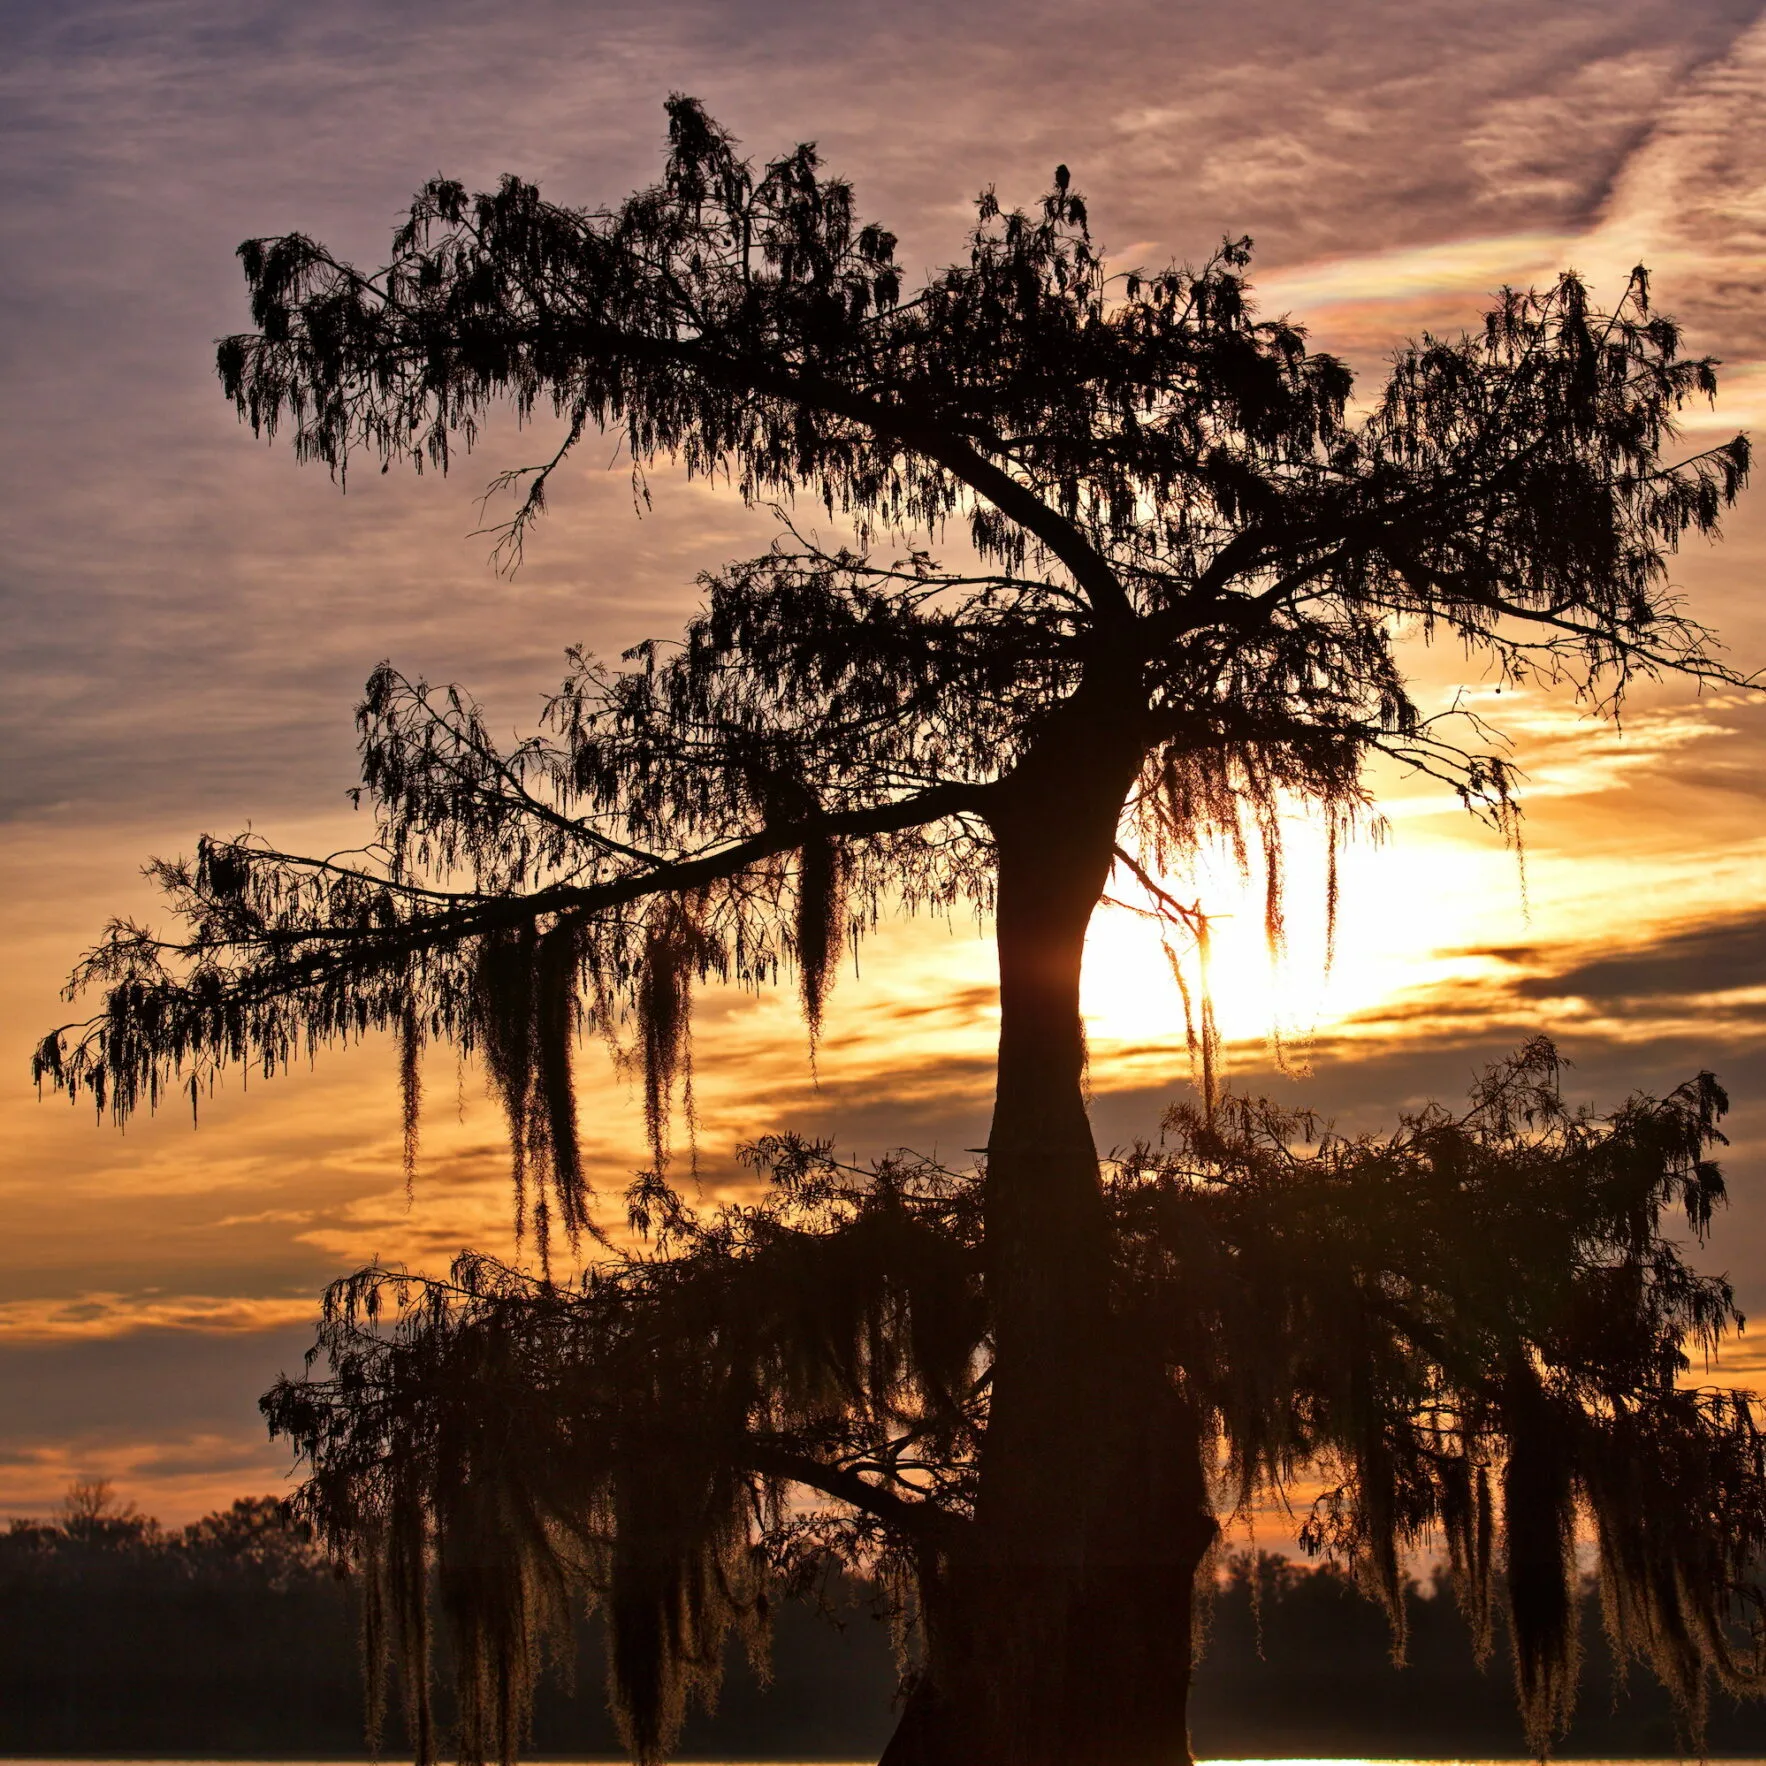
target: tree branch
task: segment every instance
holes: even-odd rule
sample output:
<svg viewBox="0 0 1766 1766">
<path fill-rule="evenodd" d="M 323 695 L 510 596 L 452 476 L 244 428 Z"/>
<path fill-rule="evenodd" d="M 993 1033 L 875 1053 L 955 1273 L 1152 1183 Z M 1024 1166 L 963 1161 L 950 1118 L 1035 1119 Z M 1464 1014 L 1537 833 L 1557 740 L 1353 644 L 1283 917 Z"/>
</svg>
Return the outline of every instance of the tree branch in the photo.
<svg viewBox="0 0 1766 1766">
<path fill-rule="evenodd" d="M 720 355 L 700 344 L 661 338 L 641 338 L 613 327 L 578 324 L 574 328 L 587 349 L 598 346 L 642 358 L 685 366 L 722 385 L 755 392 L 844 417 L 903 444 L 945 467 L 1048 548 L 1081 585 L 1100 619 L 1117 626 L 1134 622 L 1136 612 L 1113 567 L 1073 524 L 967 442 L 898 404 L 870 397 L 829 378 Z"/>
<path fill-rule="evenodd" d="M 784 1479 L 824 1493 L 872 1515 L 883 1523 L 918 1538 L 947 1532 L 959 1522 L 956 1516 L 926 1500 L 910 1501 L 864 1479 L 852 1470 L 827 1464 L 811 1456 L 751 1437 L 747 1455 L 751 1468 L 764 1476 Z"/>
<path fill-rule="evenodd" d="M 795 850 L 815 837 L 860 838 L 922 826 L 965 811 L 980 813 L 990 787 L 944 784 L 896 802 L 779 823 L 711 853 L 589 885 L 556 885 L 519 896 L 464 895 L 448 899 L 444 909 L 385 928 L 376 943 L 411 946 L 448 942 L 525 924 L 547 914 L 596 915 L 661 894 L 685 893 L 734 876 L 765 859 Z M 267 929 L 261 936 L 228 942 L 268 952 L 335 940 L 360 946 L 372 938 L 360 925 Z M 356 872 L 368 886 L 402 889 L 396 881 Z M 191 955 L 197 947 L 156 944 L 155 949 L 169 955 Z"/>
</svg>

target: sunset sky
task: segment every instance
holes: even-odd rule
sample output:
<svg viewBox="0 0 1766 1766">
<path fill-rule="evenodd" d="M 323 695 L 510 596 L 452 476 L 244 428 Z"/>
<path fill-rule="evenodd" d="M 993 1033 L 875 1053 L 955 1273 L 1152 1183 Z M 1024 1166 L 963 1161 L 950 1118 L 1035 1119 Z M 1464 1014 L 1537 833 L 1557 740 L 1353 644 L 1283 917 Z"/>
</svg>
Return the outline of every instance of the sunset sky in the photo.
<svg viewBox="0 0 1766 1766">
<path fill-rule="evenodd" d="M 696 572 L 768 543 L 771 518 L 660 469 L 641 519 L 611 445 L 583 448 L 513 580 L 489 567 L 477 501 L 490 474 L 543 451 L 504 423 L 450 479 L 364 473 L 347 492 L 241 429 L 213 378 L 212 340 L 247 321 L 234 247 L 243 236 L 299 229 L 373 262 L 415 185 L 438 170 L 476 186 L 516 170 L 565 203 L 614 202 L 657 171 L 667 93 L 693 92 L 759 156 L 813 138 L 917 272 L 958 255 L 976 191 L 1029 203 L 1065 161 L 1120 268 L 1203 256 L 1224 232 L 1255 236 L 1258 298 L 1352 360 L 1368 393 L 1406 335 L 1476 324 L 1490 291 L 1575 265 L 1611 295 L 1640 258 L 1695 349 L 1724 358 L 1722 399 L 1688 425 L 1688 448 L 1766 420 L 1766 14 L 1740 0 L 1179 3 L 838 5 L 336 0 L 13 0 L 0 70 L 0 261 L 3 931 L 0 965 L 0 1515 L 44 1512 L 73 1476 L 103 1476 L 167 1522 L 288 1480 L 287 1456 L 263 1439 L 255 1394 L 299 1360 L 319 1288 L 372 1256 L 436 1266 L 464 1244 L 508 1248 L 510 1211 L 502 1127 L 477 1074 L 432 1060 L 425 1160 L 407 1208 L 389 1049 L 373 1043 L 272 1082 L 118 1130 L 29 1087 L 30 1046 L 68 1012 L 56 990 L 110 913 L 152 914 L 140 862 L 251 825 L 288 850 L 352 845 L 353 704 L 374 662 L 472 686 L 503 729 L 527 728 L 574 642 L 610 657 L 690 613 Z M 1668 684 L 1639 693 L 1618 731 L 1567 699 L 1502 693 L 1455 652 L 1416 658 L 1434 703 L 1462 692 L 1509 735 L 1525 773 L 1526 865 L 1435 788 L 1382 778 L 1388 835 L 1349 854 L 1337 961 L 1326 975 L 1317 846 L 1295 826 L 1291 949 L 1272 974 L 1254 906 L 1224 862 L 1180 882 L 1223 918 L 1216 982 L 1236 1084 L 1274 1089 L 1358 1127 L 1463 1087 L 1477 1066 L 1537 1028 L 1561 1038 L 1576 1095 L 1607 1102 L 1713 1067 L 1734 1093 L 1731 1209 L 1710 1256 L 1766 1314 L 1766 701 Z M 959 1157 L 985 1134 L 994 1023 L 991 950 L 972 921 L 887 923 L 837 986 L 815 1077 L 789 995 L 706 999 L 698 1041 L 702 1174 L 715 1193 L 739 1140 L 781 1125 Z M 1189 1080 L 1177 997 L 1144 930 L 1104 915 L 1087 960 L 1093 1086 L 1103 1144 L 1148 1131 Z M 1766 484 L 1745 499 L 1721 548 L 1688 551 L 1675 578 L 1741 670 L 1766 666 Z M 614 1196 L 645 1155 L 633 1092 L 591 1045 L 582 1058 L 590 1162 Z M 1766 1365 L 1751 1336 L 1724 1365 L 1740 1377 Z"/>
</svg>

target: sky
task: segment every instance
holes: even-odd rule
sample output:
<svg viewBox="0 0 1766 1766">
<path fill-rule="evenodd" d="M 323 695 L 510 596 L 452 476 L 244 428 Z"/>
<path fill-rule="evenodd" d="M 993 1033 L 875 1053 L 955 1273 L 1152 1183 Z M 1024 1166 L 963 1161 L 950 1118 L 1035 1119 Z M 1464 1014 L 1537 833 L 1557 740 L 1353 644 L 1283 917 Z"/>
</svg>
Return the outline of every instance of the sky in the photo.
<svg viewBox="0 0 1766 1766">
<path fill-rule="evenodd" d="M 810 138 L 900 241 L 909 273 L 956 257 L 977 190 L 1034 201 L 1057 161 L 1071 165 L 1107 254 L 1123 267 L 1202 257 L 1224 234 L 1254 236 L 1259 300 L 1350 358 L 1368 391 L 1404 337 L 1476 324 L 1492 290 L 1574 265 L 1611 293 L 1640 258 L 1695 349 L 1723 357 L 1720 405 L 1688 423 L 1690 448 L 1766 415 L 1766 12 L 1741 0 L 1153 3 L 645 4 L 344 0 L 12 0 L 0 92 L 0 1062 L 0 1515 L 46 1512 L 74 1477 L 101 1477 L 169 1523 L 290 1479 L 287 1455 L 263 1436 L 255 1395 L 299 1360 L 322 1285 L 375 1256 L 434 1268 L 463 1245 L 510 1248 L 506 1145 L 479 1075 L 431 1062 L 424 1164 L 406 1204 L 390 1051 L 371 1042 L 299 1072 L 119 1130 L 30 1088 L 29 1049 L 67 1011 L 57 989 L 110 914 L 152 915 L 141 862 L 250 825 L 292 850 L 352 842 L 353 703 L 375 662 L 470 685 L 505 730 L 528 725 L 573 643 L 606 655 L 677 628 L 695 605 L 695 573 L 767 544 L 770 519 L 662 469 L 640 518 L 624 471 L 585 448 L 513 580 L 491 569 L 476 502 L 493 471 L 537 457 L 537 440 L 501 423 L 451 478 L 366 475 L 339 487 L 241 430 L 212 375 L 213 339 L 246 323 L 237 242 L 295 228 L 374 261 L 413 188 L 438 170 L 478 187 L 515 170 L 562 202 L 610 203 L 656 172 L 668 92 L 691 91 L 761 156 Z M 1355 1128 L 1463 1089 L 1476 1068 L 1537 1029 L 1561 1039 L 1576 1096 L 1607 1104 L 1712 1067 L 1733 1091 L 1732 1206 L 1706 1256 L 1766 1310 L 1766 843 L 1760 815 L 1766 703 L 1666 684 L 1640 693 L 1617 730 L 1566 699 L 1503 693 L 1458 654 L 1419 657 L 1419 676 L 1441 703 L 1460 690 L 1507 731 L 1525 775 L 1526 863 L 1416 780 L 1380 779 L 1388 833 L 1350 852 L 1337 962 L 1325 973 L 1317 851 L 1295 827 L 1292 946 L 1275 973 L 1230 866 L 1184 880 L 1222 920 L 1216 982 L 1236 1084 L 1303 1101 Z M 957 1157 L 985 1134 L 994 1015 L 992 954 L 972 921 L 884 925 L 836 988 L 815 1073 L 789 997 L 710 996 L 697 1037 L 705 1191 L 727 1194 L 734 1145 L 780 1125 Z M 1101 916 L 1087 960 L 1086 1000 L 1100 1141 L 1146 1134 L 1189 1081 L 1177 1002 L 1140 927 Z M 1674 579 L 1742 671 L 1766 666 L 1766 486 L 1735 512 L 1726 542 L 1679 558 Z M 639 1103 L 591 1049 L 583 1057 L 587 1151 L 613 1195 L 643 1158 Z M 1766 1365 L 1751 1336 L 1723 1364 L 1739 1379 Z"/>
</svg>

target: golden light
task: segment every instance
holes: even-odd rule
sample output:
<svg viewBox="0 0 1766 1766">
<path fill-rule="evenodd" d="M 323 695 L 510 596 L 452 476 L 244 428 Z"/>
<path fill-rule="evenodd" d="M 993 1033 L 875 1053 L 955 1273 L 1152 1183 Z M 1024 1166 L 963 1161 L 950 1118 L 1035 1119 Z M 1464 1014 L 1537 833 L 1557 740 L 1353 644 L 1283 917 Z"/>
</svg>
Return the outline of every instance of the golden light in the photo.
<svg viewBox="0 0 1766 1766">
<path fill-rule="evenodd" d="M 1205 853 L 1189 877 L 1167 879 L 1173 895 L 1198 904 L 1209 919 L 1208 985 L 1221 1038 L 1229 1044 L 1278 1043 L 1303 1059 L 1305 1041 L 1323 1032 L 1342 1034 L 1410 991 L 1474 983 L 1494 967 L 1477 946 L 1515 943 L 1529 934 L 1519 861 L 1494 836 L 1410 825 L 1378 842 L 1362 836 L 1338 852 L 1339 907 L 1334 941 L 1328 933 L 1326 839 L 1318 822 L 1297 813 L 1283 823 L 1282 935 L 1273 949 L 1265 927 L 1265 879 L 1262 855 L 1254 851 L 1245 875 L 1225 849 Z M 1088 942 L 1083 1004 L 1095 1053 L 1123 1058 L 1184 1037 L 1183 1003 L 1170 958 L 1176 954 L 1193 997 L 1200 1001 L 1204 969 L 1194 939 L 1126 907 L 1109 907 L 1096 916 Z M 1123 888 L 1124 901 L 1140 893 Z"/>
</svg>

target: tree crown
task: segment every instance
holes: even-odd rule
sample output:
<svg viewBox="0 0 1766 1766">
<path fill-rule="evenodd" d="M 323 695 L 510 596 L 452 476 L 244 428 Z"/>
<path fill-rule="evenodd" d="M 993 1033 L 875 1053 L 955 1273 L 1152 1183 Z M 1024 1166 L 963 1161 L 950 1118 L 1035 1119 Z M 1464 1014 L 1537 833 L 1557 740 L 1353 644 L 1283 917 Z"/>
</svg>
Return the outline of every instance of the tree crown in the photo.
<svg viewBox="0 0 1766 1766">
<path fill-rule="evenodd" d="M 157 867 L 182 934 L 114 924 L 74 979 L 106 990 L 100 1015 L 41 1044 L 37 1074 L 120 1115 L 244 1060 L 271 1071 L 313 1046 L 386 1026 L 401 1032 L 411 1083 L 426 1040 L 482 1049 L 511 1113 L 522 1176 L 537 1180 L 535 1222 L 587 1226 L 565 1043 L 586 1020 L 608 1030 L 635 1015 L 658 1159 L 671 1095 L 689 1073 L 685 1035 L 693 982 L 715 975 L 759 985 L 794 967 L 813 1029 L 838 949 L 886 899 L 989 904 L 998 829 L 1028 819 L 1058 845 L 1064 812 L 1046 781 L 1060 751 L 1129 755 L 1121 862 L 1187 936 L 1199 922 L 1151 876 L 1211 835 L 1258 836 L 1270 859 L 1269 928 L 1280 929 L 1279 804 L 1322 804 L 1332 837 L 1366 805 L 1365 765 L 1381 752 L 1433 773 L 1504 822 L 1512 813 L 1509 766 L 1470 726 L 1423 715 L 1408 687 L 1399 644 L 1405 632 L 1455 636 L 1512 678 L 1564 678 L 1615 701 L 1638 670 L 1730 678 L 1668 588 L 1666 563 L 1686 532 L 1713 533 L 1749 469 L 1745 440 L 1671 460 L 1676 412 L 1715 387 L 1712 363 L 1684 357 L 1641 272 L 1604 312 L 1572 274 L 1542 292 L 1505 291 L 1481 332 L 1407 346 L 1371 407 L 1351 415 L 1347 371 L 1287 320 L 1258 318 L 1247 292 L 1248 242 L 1229 242 L 1199 269 L 1109 273 L 1065 167 L 1038 208 L 1011 212 L 984 193 L 966 258 L 904 295 L 892 241 L 806 146 L 757 168 L 692 99 L 674 99 L 663 181 L 610 211 L 561 208 L 515 178 L 476 198 L 445 179 L 424 186 L 382 269 L 364 273 L 299 234 L 241 247 L 257 332 L 222 342 L 220 375 L 245 419 L 341 474 L 355 457 L 447 466 L 497 401 L 562 420 L 562 441 L 544 465 L 504 476 L 523 493 L 504 540 L 517 554 L 558 467 L 591 427 L 616 428 L 639 469 L 662 457 L 734 482 L 747 498 L 812 498 L 850 523 L 852 544 L 829 549 L 799 537 L 704 578 L 705 606 L 680 647 L 640 646 L 617 671 L 576 659 L 537 736 L 505 748 L 468 697 L 377 669 L 361 710 L 364 790 L 377 819 L 366 853 L 307 859 L 247 838 L 201 842 L 195 861 Z M 942 563 L 929 548 L 953 517 L 965 523 L 972 562 Z"/>
<path fill-rule="evenodd" d="M 1745 1394 L 1687 1385 L 1688 1348 L 1709 1354 L 1741 1319 L 1726 1281 L 1697 1274 L 1675 1246 L 1672 1211 L 1701 1239 L 1725 1191 L 1712 1151 L 1726 1099 L 1710 1075 L 1599 1117 L 1562 1099 L 1557 1051 L 1540 1039 L 1485 1074 L 1462 1112 L 1430 1106 L 1385 1135 L 1339 1136 L 1326 1124 L 1249 1097 L 1172 1110 L 1160 1141 L 1126 1149 L 1111 1163 L 1111 1251 L 1119 1314 L 1169 1372 L 1213 1447 L 1216 1503 L 1229 1511 L 1324 1476 L 1302 1538 L 1353 1567 L 1402 1635 L 1405 1554 L 1443 1539 L 1482 1652 L 1499 1581 L 1530 1740 L 1542 1750 L 1568 1719 L 1576 1686 L 1577 1525 L 1592 1529 L 1615 1645 L 1653 1664 L 1698 1729 L 1710 1671 L 1738 1690 L 1760 1683 L 1757 1557 L 1766 1546 L 1766 1450 Z M 726 1630 L 763 1628 L 767 1591 L 810 1585 L 831 1557 L 878 1579 L 911 1626 L 916 1592 L 973 1528 L 977 1449 L 987 1430 L 993 1349 L 981 1234 L 983 1176 L 902 1157 L 857 1169 L 822 1144 L 780 1135 L 746 1154 L 770 1181 L 754 1203 L 699 1212 L 651 1173 L 627 1197 L 640 1241 L 565 1289 L 471 1255 L 440 1280 L 372 1266 L 332 1287 L 317 1346 L 331 1377 L 281 1382 L 264 1407 L 312 1468 L 299 1507 L 334 1548 L 362 1561 L 404 1644 L 414 1737 L 428 1735 L 424 1565 L 433 1558 L 462 1664 L 464 1743 L 470 1758 L 509 1757 L 548 1630 L 584 1590 L 606 1614 L 611 1688 L 628 1744 L 644 1760 L 666 1753 L 689 1697 L 714 1690 Z M 1737 1618 L 1754 1625 L 1754 1653 L 1736 1641 Z"/>
</svg>

